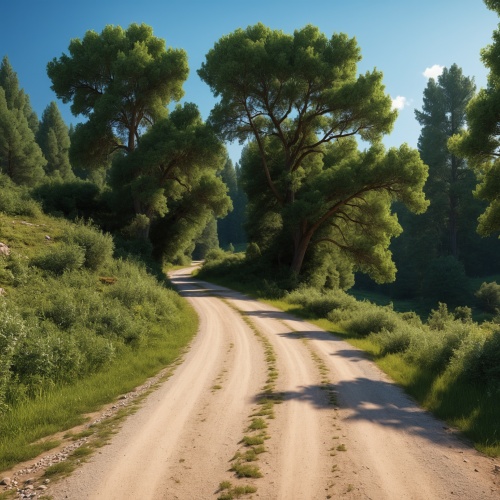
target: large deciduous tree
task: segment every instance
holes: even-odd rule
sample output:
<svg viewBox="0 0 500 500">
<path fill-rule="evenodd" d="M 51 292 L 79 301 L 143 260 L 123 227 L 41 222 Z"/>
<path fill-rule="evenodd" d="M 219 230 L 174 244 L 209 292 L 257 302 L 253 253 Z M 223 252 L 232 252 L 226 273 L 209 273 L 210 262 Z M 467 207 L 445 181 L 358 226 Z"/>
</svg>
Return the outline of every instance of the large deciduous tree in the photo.
<svg viewBox="0 0 500 500">
<path fill-rule="evenodd" d="M 183 95 L 182 85 L 188 74 L 187 55 L 182 49 L 166 48 L 165 41 L 154 36 L 152 28 L 144 24 L 132 24 L 126 30 L 118 26 L 107 25 L 100 34 L 89 30 L 82 39 L 73 39 L 69 46 L 69 55 L 64 54 L 48 63 L 47 71 L 52 83 L 52 88 L 64 103 L 72 102 L 71 109 L 74 116 L 82 115 L 88 118 L 87 122 L 77 126 L 72 137 L 72 153 L 89 168 L 101 166 L 107 162 L 110 154 L 116 151 L 133 152 L 142 133 L 156 121 L 168 115 L 166 104 L 180 99 Z"/>
<path fill-rule="evenodd" d="M 485 235 L 500 231 L 500 26 L 493 34 L 493 42 L 481 51 L 482 61 L 489 70 L 486 88 L 480 90 L 470 102 L 467 108 L 467 116 L 468 128 L 450 139 L 450 147 L 454 154 L 466 158 L 469 164 L 475 171 L 479 180 L 476 190 L 476 195 L 489 203 L 485 211 L 479 218 L 478 233 Z M 484 0 L 487 7 L 495 11 L 500 15 L 500 0 Z"/>
<path fill-rule="evenodd" d="M 181 203 L 184 198 L 189 197 L 202 213 L 208 211 L 217 216 L 225 215 L 230 205 L 230 201 L 226 194 L 226 188 L 222 181 L 216 177 L 216 173 L 224 165 L 225 149 L 211 128 L 203 122 L 196 106 L 191 103 L 177 106 L 168 117 L 157 122 L 141 139 L 140 146 L 128 155 L 123 155 L 114 162 L 111 172 L 111 183 L 116 190 L 130 196 L 134 203 L 135 213 L 143 215 L 144 223 L 141 229 L 144 238 L 149 236 L 150 222 L 165 216 Z M 206 192 L 196 198 L 191 198 L 193 192 L 198 191 L 203 184 Z M 200 217 L 191 216 L 191 222 L 197 226 Z M 220 200 L 214 200 L 214 190 L 220 196 Z M 189 221 L 189 217 L 185 218 L 179 213 L 179 217 Z M 166 233 L 165 238 L 171 237 Z"/>
<path fill-rule="evenodd" d="M 400 233 L 400 227 L 390 210 L 392 201 L 400 200 L 416 213 L 425 210 L 426 202 L 422 189 L 426 176 L 426 169 L 417 152 L 406 146 L 386 152 L 380 144 L 380 138 L 391 130 L 397 112 L 391 109 L 391 99 L 384 91 L 381 73 L 375 70 L 358 76 L 357 69 L 360 53 L 356 40 L 339 33 L 328 38 L 315 27 L 309 25 L 289 35 L 279 31 L 274 31 L 259 23 L 244 30 L 240 29 L 220 39 L 208 53 L 198 74 L 221 100 L 211 112 L 210 121 L 225 139 L 251 140 L 249 156 L 242 168 L 252 169 L 254 182 L 265 182 L 265 191 L 259 190 L 259 208 L 275 232 L 271 239 L 283 242 L 276 256 L 296 274 L 301 272 L 306 255 L 313 246 L 331 244 L 358 266 L 379 281 L 394 279 L 395 270 L 388 247 L 391 237 Z M 355 135 L 372 145 L 367 151 L 359 152 L 354 139 Z M 249 204 L 256 205 L 249 188 Z"/>
</svg>

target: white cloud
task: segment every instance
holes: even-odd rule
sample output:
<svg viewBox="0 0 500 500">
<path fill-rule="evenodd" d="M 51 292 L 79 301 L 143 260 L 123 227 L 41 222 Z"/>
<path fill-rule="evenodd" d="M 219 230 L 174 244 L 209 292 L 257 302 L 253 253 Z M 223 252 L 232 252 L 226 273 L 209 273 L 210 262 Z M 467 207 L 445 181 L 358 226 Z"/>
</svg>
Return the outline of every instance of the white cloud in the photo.
<svg viewBox="0 0 500 500">
<path fill-rule="evenodd" d="M 444 68 L 445 67 L 440 65 L 436 64 L 431 67 L 427 67 L 423 73 L 423 76 L 427 78 L 428 79 L 433 78 L 435 79 L 442 74 Z"/>
<path fill-rule="evenodd" d="M 409 102 L 407 98 L 403 96 L 396 96 L 398 97 L 392 99 L 392 109 L 396 109 L 401 110 L 405 107 L 409 106 Z"/>
</svg>

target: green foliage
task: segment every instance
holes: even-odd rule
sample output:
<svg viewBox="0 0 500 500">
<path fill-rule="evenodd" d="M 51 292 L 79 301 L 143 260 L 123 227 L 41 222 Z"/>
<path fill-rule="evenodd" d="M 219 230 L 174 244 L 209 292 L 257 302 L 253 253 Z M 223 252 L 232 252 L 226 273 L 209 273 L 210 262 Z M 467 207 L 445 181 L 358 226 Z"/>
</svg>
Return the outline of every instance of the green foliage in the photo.
<svg viewBox="0 0 500 500">
<path fill-rule="evenodd" d="M 5 398 L 7 390 L 11 383 L 12 374 L 11 369 L 12 361 L 18 345 L 26 336 L 28 332 L 28 327 L 19 314 L 3 300 L 0 303 L 0 415 L 5 408 Z"/>
<path fill-rule="evenodd" d="M 361 336 L 366 336 L 372 333 L 378 333 L 384 330 L 391 332 L 395 330 L 399 325 L 397 314 L 389 307 L 382 308 L 366 302 L 364 303 L 359 303 L 355 311 L 351 312 L 350 317 L 342 323 L 346 331 L 352 335 Z"/>
<path fill-rule="evenodd" d="M 16 184 L 33 186 L 43 178 L 44 174 L 43 166 L 47 164 L 38 145 L 36 144 L 34 135 L 22 110 L 14 108 L 15 109 L 9 109 L 4 89 L 0 86 L 0 172 L 11 178 Z"/>
<path fill-rule="evenodd" d="M 247 246 L 245 254 L 246 258 L 250 260 L 259 258 L 261 256 L 261 252 L 259 246 L 256 242 L 250 242 Z"/>
<path fill-rule="evenodd" d="M 40 215 L 41 211 L 40 205 L 31 197 L 28 189 L 23 186 L 18 186 L 6 175 L 0 173 L 0 212 L 10 215 L 14 215 L 35 216 Z"/>
<path fill-rule="evenodd" d="M 432 261 L 427 269 L 422 287 L 422 292 L 425 297 L 433 303 L 440 302 L 446 303 L 452 306 L 463 305 L 470 302 L 470 294 L 468 288 L 468 282 L 463 265 L 452 256 L 447 256 L 436 259 Z"/>
<path fill-rule="evenodd" d="M 83 266 L 91 270 L 96 271 L 110 261 L 113 255 L 114 245 L 111 235 L 103 233 L 89 223 L 80 221 L 75 225 L 70 227 L 63 236 L 63 241 L 69 244 L 76 244 L 84 250 L 84 261 Z"/>
<path fill-rule="evenodd" d="M 479 289 L 475 294 L 479 302 L 480 307 L 484 310 L 493 313 L 497 313 L 500 309 L 500 285 L 495 282 L 487 283 L 483 282 Z"/>
<path fill-rule="evenodd" d="M 334 310 L 341 311 L 349 311 L 355 308 L 357 304 L 355 299 L 341 290 L 335 290 L 321 291 L 315 288 L 303 287 L 288 293 L 285 297 L 287 302 L 300 305 L 309 312 L 318 317 L 325 317 Z"/>
<path fill-rule="evenodd" d="M 102 215 L 107 209 L 103 202 L 99 187 L 94 183 L 87 180 L 77 179 L 69 181 L 64 181 L 56 179 L 50 179 L 36 187 L 32 192 L 33 197 L 41 202 L 45 212 L 57 215 L 63 214 L 67 218 L 75 219 L 78 217 L 93 218 L 91 217 Z"/>
<path fill-rule="evenodd" d="M 500 204 L 498 198 L 500 191 L 500 163 L 498 159 L 498 154 L 500 142 L 499 130 L 500 92 L 500 67 L 498 63 L 498 56 L 500 52 L 500 29 L 493 32 L 493 43 L 482 50 L 481 55 L 482 61 L 489 70 L 487 88 L 481 89 L 470 102 L 467 111 L 468 129 L 456 134 L 450 139 L 449 146 L 453 153 L 468 160 L 469 164 L 477 174 L 479 181 L 475 191 L 475 195 L 489 204 L 479 219 L 478 233 L 485 235 L 500 231 Z M 487 6 L 499 13 L 498 3 L 494 0 L 486 0 Z"/>
<path fill-rule="evenodd" d="M 48 176 L 64 180 L 70 180 L 74 179 L 74 175 L 72 171 L 69 159 L 70 138 L 68 129 L 63 120 L 56 103 L 52 101 L 44 111 L 36 137 L 37 142 L 39 145 L 47 162 L 45 166 L 45 171 Z"/>
<path fill-rule="evenodd" d="M 399 199 L 415 212 L 425 211 L 426 205 L 422 190 L 427 172 L 417 153 L 406 146 L 386 152 L 380 144 L 380 138 L 391 129 L 397 113 L 391 109 L 391 98 L 385 94 L 381 74 L 375 70 L 361 75 L 356 74 L 360 52 L 355 40 L 336 33 L 329 39 L 314 26 L 308 25 L 290 35 L 269 28 L 259 23 L 221 38 L 208 53 L 199 74 L 221 100 L 212 111 L 209 121 L 226 140 L 251 140 L 242 157 L 242 180 L 248 199 L 248 237 L 259 245 L 263 256 L 276 265 L 286 265 L 298 276 L 312 246 L 319 244 L 339 249 L 347 260 L 364 272 L 369 272 L 378 282 L 394 279 L 394 268 L 388 248 L 391 237 L 399 235 L 401 229 L 390 209 L 391 203 Z M 354 134 L 373 145 L 365 152 L 358 152 Z"/>
<path fill-rule="evenodd" d="M 45 271 L 47 271 L 56 275 L 61 275 L 65 272 L 79 269 L 83 266 L 85 259 L 85 252 L 83 248 L 75 244 L 65 244 L 50 248 L 35 258 L 31 260 L 32 265 Z"/>
<path fill-rule="evenodd" d="M 106 165 L 106 156 L 117 148 L 130 152 L 135 149 L 137 134 L 152 123 L 167 115 L 166 105 L 172 100 L 178 100 L 183 96 L 182 85 L 188 74 L 187 57 L 184 51 L 165 47 L 165 41 L 154 36 L 152 28 L 144 24 L 131 24 L 127 29 L 117 26 L 107 25 L 100 34 L 88 30 L 83 39 L 73 38 L 68 47 L 69 54 L 64 54 L 58 59 L 54 58 L 46 67 L 55 94 L 66 103 L 71 102 L 71 110 L 76 117 L 81 114 L 89 118 L 87 122 L 78 126 L 74 133 L 75 144 L 82 145 L 87 142 L 86 148 L 80 147 L 81 158 L 88 168 Z"/>
</svg>

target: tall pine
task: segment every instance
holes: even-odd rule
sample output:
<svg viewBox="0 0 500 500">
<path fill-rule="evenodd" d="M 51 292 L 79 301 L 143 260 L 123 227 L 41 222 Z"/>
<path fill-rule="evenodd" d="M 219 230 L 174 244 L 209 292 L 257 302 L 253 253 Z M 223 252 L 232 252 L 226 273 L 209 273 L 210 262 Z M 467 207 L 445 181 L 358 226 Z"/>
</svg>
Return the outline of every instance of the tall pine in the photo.
<svg viewBox="0 0 500 500">
<path fill-rule="evenodd" d="M 36 138 L 39 145 L 47 161 L 45 171 L 48 176 L 65 180 L 70 180 L 74 178 L 70 163 L 69 156 L 70 140 L 68 128 L 64 122 L 57 106 L 56 102 L 51 102 L 43 112 Z"/>
<path fill-rule="evenodd" d="M 37 116 L 31 106 L 29 97 L 19 85 L 19 80 L 10 63 L 7 56 L 4 57 L 0 66 L 0 87 L 3 87 L 8 108 L 11 110 L 16 109 L 21 111 L 26 118 L 29 127 L 34 134 L 37 133 L 39 124 Z"/>
<path fill-rule="evenodd" d="M 9 109 L 4 88 L 0 87 L 0 172 L 8 176 L 17 184 L 33 186 L 44 176 L 44 172 L 43 168 L 46 163 L 41 151 L 35 140 L 33 133 L 28 124 L 26 117 L 21 109 Z"/>
</svg>

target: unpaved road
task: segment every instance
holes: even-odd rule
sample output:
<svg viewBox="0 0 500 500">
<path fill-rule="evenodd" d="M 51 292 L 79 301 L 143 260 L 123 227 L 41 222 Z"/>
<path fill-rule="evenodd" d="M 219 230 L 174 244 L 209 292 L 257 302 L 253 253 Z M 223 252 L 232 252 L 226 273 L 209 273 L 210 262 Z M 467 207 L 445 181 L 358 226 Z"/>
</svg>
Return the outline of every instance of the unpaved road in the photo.
<svg viewBox="0 0 500 500">
<path fill-rule="evenodd" d="M 301 500 L 343 497 L 353 499 L 459 499 L 476 500 L 500 498 L 500 474 L 494 472 L 494 461 L 481 455 L 448 431 L 444 425 L 421 410 L 356 349 L 312 325 L 226 289 L 191 279 L 188 269 L 173 273 L 172 279 L 200 315 L 200 330 L 183 361 L 168 380 L 149 396 L 138 412 L 127 419 L 119 433 L 69 478 L 51 487 L 45 492 L 57 499 L 162 499 L 201 500 L 218 498 L 219 483 L 229 480 L 233 486 L 252 485 L 258 490 L 245 498 Z M 243 436 L 262 431 L 251 431 L 247 428 L 261 408 L 259 397 L 267 383 L 268 391 L 282 396 L 282 402 L 273 406 L 274 418 L 266 420 L 266 452 L 259 454 L 256 463 L 263 477 L 238 479 L 230 469 L 235 453 L 246 449 L 241 443 Z"/>
</svg>

